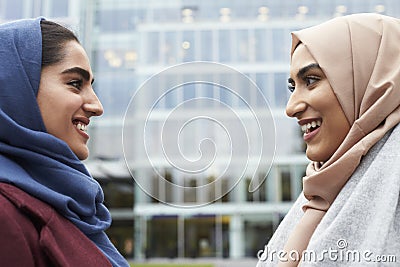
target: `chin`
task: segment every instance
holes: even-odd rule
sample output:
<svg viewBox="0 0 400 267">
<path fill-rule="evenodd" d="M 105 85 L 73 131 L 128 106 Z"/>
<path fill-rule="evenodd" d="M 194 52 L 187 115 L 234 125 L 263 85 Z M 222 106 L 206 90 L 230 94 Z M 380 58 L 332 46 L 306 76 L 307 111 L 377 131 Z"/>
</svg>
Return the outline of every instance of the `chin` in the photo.
<svg viewBox="0 0 400 267">
<path fill-rule="evenodd" d="M 78 159 L 82 161 L 83 160 L 87 159 L 89 155 L 89 151 L 86 149 L 80 149 L 82 150 L 74 151 L 73 150 L 74 154 L 78 157 Z"/>
<path fill-rule="evenodd" d="M 88 157 L 88 153 L 87 153 L 83 155 L 81 154 L 77 154 L 78 159 L 82 161 L 87 159 Z"/>
<path fill-rule="evenodd" d="M 317 162 L 325 162 L 330 158 L 323 155 L 320 154 L 322 153 L 314 153 L 311 151 L 307 150 L 306 153 L 307 158 L 312 161 Z"/>
</svg>

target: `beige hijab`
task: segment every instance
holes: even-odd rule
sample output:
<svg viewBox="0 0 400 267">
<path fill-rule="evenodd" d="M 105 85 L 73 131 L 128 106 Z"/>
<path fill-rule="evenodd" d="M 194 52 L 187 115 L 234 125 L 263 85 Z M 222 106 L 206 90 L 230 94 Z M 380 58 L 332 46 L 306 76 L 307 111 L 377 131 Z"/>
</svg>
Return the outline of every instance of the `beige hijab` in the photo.
<svg viewBox="0 0 400 267">
<path fill-rule="evenodd" d="M 357 14 L 336 18 L 316 26 L 292 33 L 292 55 L 299 41 L 305 45 L 321 67 L 328 79 L 351 125 L 351 129 L 340 146 L 328 161 L 322 164 L 313 162 L 308 165 L 303 182 L 304 195 L 309 201 L 303 206 L 304 214 L 291 234 L 284 248 L 287 252 L 295 250 L 300 253 L 305 250 L 314 231 L 336 197 L 360 163 L 361 159 L 386 133 L 400 122 L 400 20 L 386 16 L 375 14 Z M 280 266 L 297 266 L 298 262 L 280 262 Z"/>
</svg>

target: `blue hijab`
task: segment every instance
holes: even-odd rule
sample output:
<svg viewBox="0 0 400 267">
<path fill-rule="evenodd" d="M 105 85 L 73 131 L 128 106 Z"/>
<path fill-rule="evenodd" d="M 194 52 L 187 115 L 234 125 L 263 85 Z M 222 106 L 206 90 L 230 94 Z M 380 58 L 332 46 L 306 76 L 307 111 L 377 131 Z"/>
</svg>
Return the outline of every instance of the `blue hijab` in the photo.
<svg viewBox="0 0 400 267">
<path fill-rule="evenodd" d="M 107 257 L 114 266 L 130 266 L 114 247 L 104 232 L 111 225 L 111 215 L 103 203 L 104 197 L 101 187 L 91 176 L 85 167 L 65 142 L 47 133 L 40 112 L 36 99 L 39 87 L 41 70 L 42 43 L 40 22 L 42 18 L 17 21 L 0 25 L 0 169 L 0 182 L 13 184 L 33 196 L 49 204 L 78 227 Z"/>
</svg>

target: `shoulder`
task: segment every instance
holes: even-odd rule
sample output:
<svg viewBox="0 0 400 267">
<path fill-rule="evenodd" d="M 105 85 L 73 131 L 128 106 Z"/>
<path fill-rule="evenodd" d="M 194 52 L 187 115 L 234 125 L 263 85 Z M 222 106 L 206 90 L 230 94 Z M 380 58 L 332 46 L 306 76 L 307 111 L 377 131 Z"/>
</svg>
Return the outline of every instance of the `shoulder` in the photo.
<svg viewBox="0 0 400 267">
<path fill-rule="evenodd" d="M 0 191 L 0 256 L 2 264 L 11 263 L 7 266 L 34 266 L 38 264 L 45 264 L 47 260 L 45 254 L 40 250 L 39 235 L 34 223 L 27 217 Z"/>
<path fill-rule="evenodd" d="M 2 263 L 5 251 L 9 250 L 10 255 L 15 255 L 15 257 L 30 257 L 35 266 L 45 266 L 49 264 L 38 264 L 38 260 L 51 262 L 50 266 L 54 265 L 59 266 L 80 266 L 83 261 L 91 266 L 110 266 L 110 262 L 91 240 L 90 240 L 71 222 L 60 214 L 48 204 L 37 199 L 18 188 L 10 184 L 0 183 L 0 237 L 0 259 Z M 32 266 L 25 263 L 12 266 Z M 11 242 L 12 246 L 8 246 Z"/>
</svg>

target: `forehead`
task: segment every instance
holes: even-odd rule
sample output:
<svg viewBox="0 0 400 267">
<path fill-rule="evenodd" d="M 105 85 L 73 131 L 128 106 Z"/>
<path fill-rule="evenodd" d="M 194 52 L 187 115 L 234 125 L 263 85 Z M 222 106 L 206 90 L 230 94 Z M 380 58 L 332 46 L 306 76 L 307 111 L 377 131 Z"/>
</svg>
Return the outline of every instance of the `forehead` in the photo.
<svg viewBox="0 0 400 267">
<path fill-rule="evenodd" d="M 299 44 L 295 50 L 294 51 L 291 58 L 290 68 L 291 72 L 296 71 L 300 69 L 305 66 L 309 65 L 313 63 L 318 63 L 311 54 L 307 48 L 304 44 Z"/>
<path fill-rule="evenodd" d="M 69 68 L 78 67 L 83 69 L 89 72 L 92 78 L 92 72 L 90 64 L 89 59 L 84 49 L 78 42 L 74 41 L 70 41 L 65 44 L 64 51 L 64 56 L 62 61 L 55 65 L 62 69 Z"/>
</svg>

